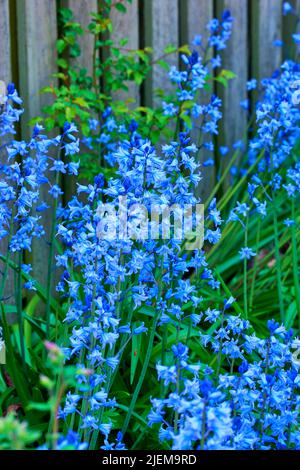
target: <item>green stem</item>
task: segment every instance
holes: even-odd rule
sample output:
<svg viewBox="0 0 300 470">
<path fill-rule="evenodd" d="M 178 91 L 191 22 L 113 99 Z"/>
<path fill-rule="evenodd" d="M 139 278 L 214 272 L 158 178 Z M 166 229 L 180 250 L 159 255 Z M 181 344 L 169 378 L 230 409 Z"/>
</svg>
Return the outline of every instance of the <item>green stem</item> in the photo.
<svg viewBox="0 0 300 470">
<path fill-rule="evenodd" d="M 295 204 L 295 200 L 296 199 L 292 198 L 292 221 L 293 219 L 294 223 L 292 226 L 292 245 L 293 269 L 293 273 L 295 292 L 297 310 L 298 318 L 298 327 L 300 330 L 300 287 L 298 273 L 298 253 L 296 233 L 296 227 Z"/>
<path fill-rule="evenodd" d="M 222 184 L 226 178 L 229 173 L 231 168 L 237 157 L 239 153 L 239 151 L 236 151 L 231 159 L 227 165 L 222 173 L 222 175 L 218 182 L 214 187 L 206 202 L 205 201 L 206 206 L 208 206 L 212 200 L 215 195 L 216 195 Z"/>
<path fill-rule="evenodd" d="M 218 207 L 221 211 L 232 198 L 237 191 L 245 184 L 247 183 L 249 176 L 254 168 L 256 167 L 263 157 L 264 155 L 264 151 L 262 151 L 258 156 L 256 160 L 249 168 L 247 172 L 238 182 L 232 189 L 226 192 L 219 202 Z M 206 206 L 207 208 L 207 203 Z"/>
<path fill-rule="evenodd" d="M 51 298 L 53 278 L 53 262 L 55 245 L 56 225 L 57 214 L 58 202 L 58 198 L 55 198 L 54 201 L 51 224 L 50 242 L 48 264 L 47 280 L 46 293 L 46 337 L 50 340 L 50 325 L 51 303 Z M 60 174 L 57 170 L 55 180 L 55 185 L 59 185 L 60 179 Z M 57 158 L 59 161 L 61 152 L 63 141 L 61 141 L 58 151 Z"/>
<path fill-rule="evenodd" d="M 274 232 L 275 250 L 276 268 L 276 272 L 277 288 L 279 301 L 280 317 L 282 322 L 284 322 L 284 303 L 282 287 L 282 276 L 281 263 L 280 246 L 279 233 L 278 222 L 277 211 L 273 198 L 273 220 Z"/>
<path fill-rule="evenodd" d="M 252 279 L 250 292 L 249 307 L 250 311 L 252 310 L 254 294 L 256 277 L 257 276 L 258 264 L 258 257 L 257 255 L 254 259 L 253 274 Z M 261 219 L 259 218 L 257 231 L 256 244 L 256 253 L 258 253 L 259 249 L 260 238 L 261 228 Z"/>
<path fill-rule="evenodd" d="M 222 361 L 222 352 L 223 342 L 223 338 L 221 338 L 220 344 L 220 348 L 218 352 L 217 363 L 217 378 L 220 374 L 221 367 Z M 221 323 L 220 328 L 223 328 L 224 322 L 224 308 L 222 311 L 221 319 Z"/>
<path fill-rule="evenodd" d="M 22 362 L 24 369 L 26 365 L 25 357 L 25 353 L 24 330 L 23 320 L 22 289 L 22 269 L 21 267 L 23 259 L 23 253 L 21 250 L 18 255 L 18 268 L 17 272 L 16 291 L 16 303 L 18 320 L 19 334 L 19 338 L 21 354 Z"/>
<path fill-rule="evenodd" d="M 13 217 L 13 212 L 11 217 L 10 224 L 10 230 L 8 239 L 7 244 L 7 253 L 5 258 L 4 260 L 1 256 L 1 260 L 4 264 L 4 268 L 2 280 L 0 287 L 0 301 L 2 301 L 4 293 L 6 283 L 8 274 L 8 270 L 9 266 L 11 252 L 9 248 L 13 233 L 13 228 L 14 224 Z"/>
<path fill-rule="evenodd" d="M 206 402 L 204 402 L 202 413 L 201 433 L 201 442 L 200 446 L 201 450 L 204 450 L 205 443 L 205 439 L 206 421 Z"/>
<path fill-rule="evenodd" d="M 138 383 L 133 394 L 132 399 L 123 425 L 122 432 L 124 436 L 126 432 L 138 397 L 148 368 L 152 350 L 159 314 L 159 310 L 157 309 L 154 317 L 152 326 L 149 339 L 147 350 L 143 366 Z"/>
<path fill-rule="evenodd" d="M 248 318 L 248 307 L 247 284 L 247 258 L 244 258 L 244 269 L 243 276 L 244 296 L 244 309 L 246 321 Z M 246 220 L 245 235 L 245 247 L 249 246 L 248 245 L 248 215 Z"/>
<path fill-rule="evenodd" d="M 8 274 L 8 269 L 10 257 L 10 251 L 8 251 L 4 262 L 4 268 L 2 280 L 0 290 L 0 301 L 2 301 L 5 288 L 7 278 Z"/>
</svg>

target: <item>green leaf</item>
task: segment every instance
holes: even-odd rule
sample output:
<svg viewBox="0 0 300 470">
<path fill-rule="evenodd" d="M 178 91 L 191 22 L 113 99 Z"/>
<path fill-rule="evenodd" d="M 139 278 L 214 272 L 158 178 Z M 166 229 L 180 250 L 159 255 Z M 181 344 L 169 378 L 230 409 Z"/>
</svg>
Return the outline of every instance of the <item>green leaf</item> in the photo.
<svg viewBox="0 0 300 470">
<path fill-rule="evenodd" d="M 134 80 L 137 85 L 141 85 L 144 79 L 144 76 L 138 72 L 135 72 L 134 75 Z"/>
<path fill-rule="evenodd" d="M 29 395 L 28 385 L 24 378 L 23 371 L 16 354 L 16 351 L 12 344 L 11 339 L 11 335 L 8 323 L 7 322 L 5 313 L 2 301 L 1 303 L 2 324 L 3 330 L 3 336 L 5 344 L 7 350 L 6 359 L 6 366 L 11 377 L 20 399 L 24 408 L 26 407 L 29 400 L 30 393 Z"/>
<path fill-rule="evenodd" d="M 228 87 L 228 81 L 223 77 L 219 76 L 215 78 L 215 82 L 216 81 L 220 83 L 226 88 Z"/>
<path fill-rule="evenodd" d="M 30 281 L 34 282 L 34 283 L 37 293 L 41 300 L 46 301 L 46 290 L 42 287 L 40 283 L 31 276 L 22 270 L 22 278 L 26 281 Z M 51 296 L 50 302 L 51 308 L 55 311 L 59 312 L 60 315 L 63 316 L 63 311 L 60 305 L 53 296 L 52 298 Z M 16 272 L 18 271 L 18 265 L 12 261 L 10 259 L 8 262 L 9 267 Z M 0 253 L 0 259 L 4 262 L 6 262 L 6 258 L 2 255 Z"/>
<path fill-rule="evenodd" d="M 284 321 L 284 325 L 288 331 L 293 326 L 295 318 L 296 318 L 297 314 L 297 308 L 296 301 L 293 301 L 288 307 L 286 313 L 286 315 Z"/>
<path fill-rule="evenodd" d="M 216 269 L 215 274 L 217 278 L 221 283 L 224 290 L 228 298 L 230 297 L 234 297 L 230 290 L 224 281 L 222 277 Z M 242 308 L 239 305 L 237 301 L 235 301 L 232 305 L 232 306 L 236 312 L 236 313 L 241 315 L 241 317 L 244 317 L 244 312 Z"/>
<path fill-rule="evenodd" d="M 141 341 L 141 335 L 133 335 L 132 340 L 131 360 L 130 380 L 130 384 L 134 383 L 133 382 L 137 366 L 139 360 Z M 134 329 L 135 325 L 133 325 Z"/>
<path fill-rule="evenodd" d="M 46 338 L 46 333 L 37 322 L 37 321 L 30 316 L 25 313 L 24 312 L 23 316 L 25 320 L 29 323 L 32 328 L 38 335 L 42 340 L 45 340 Z M 25 324 L 26 326 L 26 323 Z"/>
<path fill-rule="evenodd" d="M 63 52 L 67 45 L 65 41 L 62 39 L 58 39 L 56 43 L 57 50 L 60 55 Z"/>
<path fill-rule="evenodd" d="M 116 9 L 122 13 L 126 13 L 127 9 L 126 8 L 121 2 L 118 2 L 114 5 Z"/>
<path fill-rule="evenodd" d="M 185 101 L 183 104 L 182 109 L 185 110 L 193 108 L 195 103 L 193 103 L 195 102 L 191 100 L 189 101 Z"/>
<path fill-rule="evenodd" d="M 68 67 L 68 64 L 66 60 L 61 58 L 57 60 L 57 65 L 62 68 L 65 69 L 69 68 Z"/>
<path fill-rule="evenodd" d="M 225 78 L 227 80 L 233 79 L 237 77 L 237 76 L 234 72 L 229 70 L 223 69 L 221 72 L 221 76 Z"/>
<path fill-rule="evenodd" d="M 157 64 L 161 66 L 164 70 L 169 71 L 170 67 L 170 65 L 165 61 L 161 59 L 162 60 L 159 60 L 158 59 Z"/>
<path fill-rule="evenodd" d="M 176 46 L 172 45 L 167 45 L 165 49 L 164 50 L 164 54 L 171 54 L 177 52 L 177 50 L 178 50 Z"/>
<path fill-rule="evenodd" d="M 27 407 L 27 410 L 32 410 L 45 411 L 49 411 L 51 410 L 51 406 L 50 403 L 40 403 L 30 402 Z"/>
<path fill-rule="evenodd" d="M 9 388 L 5 390 L 0 394 L 0 414 L 3 416 L 5 409 L 4 410 L 5 402 L 12 394 L 13 394 L 14 390 L 13 388 Z"/>
<path fill-rule="evenodd" d="M 189 56 L 190 54 L 191 56 L 191 52 L 189 47 L 187 44 L 182 46 L 177 50 L 180 52 Z"/>
<path fill-rule="evenodd" d="M 126 45 L 128 42 L 128 38 L 124 38 L 119 41 L 119 45 L 122 47 L 126 46 Z"/>
<path fill-rule="evenodd" d="M 220 83 L 221 83 L 226 89 L 228 85 L 228 81 L 237 77 L 237 75 L 233 72 L 229 70 L 223 69 L 219 75 L 215 78 L 216 81 Z"/>
<path fill-rule="evenodd" d="M 180 115 L 181 119 L 185 122 L 188 128 L 191 129 L 192 127 L 192 121 L 190 116 L 184 113 L 181 113 Z"/>
<path fill-rule="evenodd" d="M 40 93 L 53 93 L 53 87 L 49 86 L 45 86 L 47 87 L 43 87 L 40 91 Z"/>
<path fill-rule="evenodd" d="M 154 316 L 155 312 L 155 308 L 150 306 L 144 306 L 140 308 L 138 312 L 149 316 L 152 317 Z"/>
</svg>

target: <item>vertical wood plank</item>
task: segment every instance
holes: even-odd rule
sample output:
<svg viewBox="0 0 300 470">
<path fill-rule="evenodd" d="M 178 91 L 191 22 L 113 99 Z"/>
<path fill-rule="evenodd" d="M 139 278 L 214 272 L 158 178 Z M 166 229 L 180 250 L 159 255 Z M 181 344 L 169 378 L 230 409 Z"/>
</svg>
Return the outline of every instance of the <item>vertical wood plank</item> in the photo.
<svg viewBox="0 0 300 470">
<path fill-rule="evenodd" d="M 133 50 L 139 49 L 139 25 L 138 4 L 138 0 L 133 0 L 131 4 L 126 4 L 126 13 L 122 13 L 115 8 L 112 8 L 111 15 L 113 30 L 111 38 L 117 46 L 121 39 L 127 38 L 128 40 L 126 48 Z M 128 88 L 128 92 L 119 92 L 114 95 L 114 98 L 118 100 L 124 100 L 131 98 L 135 100 L 135 105 L 139 105 L 139 86 L 131 82 L 127 84 Z"/>
<path fill-rule="evenodd" d="M 94 35 L 90 34 L 87 27 L 91 21 L 91 13 L 95 13 L 98 12 L 98 0 L 62 0 L 62 7 L 70 9 L 73 14 L 73 20 L 81 25 L 84 32 L 83 36 L 78 36 L 77 41 L 80 48 L 80 55 L 74 62 L 81 68 L 86 70 L 88 76 L 93 77 L 94 47 Z M 68 203 L 72 197 L 76 192 L 76 177 L 68 175 L 64 179 L 64 204 Z M 72 59 L 67 57 L 66 59 L 72 64 Z"/>
<path fill-rule="evenodd" d="M 80 66 L 87 70 L 88 75 L 92 76 L 93 64 L 94 36 L 88 33 L 87 26 L 91 22 L 91 18 L 90 13 L 93 12 L 94 13 L 98 11 L 98 4 L 97 0 L 64 0 L 62 4 L 63 7 L 68 8 L 73 12 L 74 21 L 79 22 L 86 34 L 78 37 L 78 43 L 81 50 L 81 54 L 78 60 Z"/>
<path fill-rule="evenodd" d="M 180 12 L 180 33 L 181 43 L 190 45 L 191 50 L 193 50 L 192 42 L 196 35 L 202 35 L 202 44 L 206 44 L 209 34 L 207 27 L 207 25 L 213 17 L 214 11 L 214 7 L 213 0 L 179 0 Z M 197 189 L 197 195 L 204 201 L 211 191 L 214 183 L 215 171 L 214 167 L 202 167 L 201 171 L 203 179 L 201 180 L 198 188 Z M 199 103 L 204 104 L 208 103 L 212 92 L 207 92 L 203 90 L 200 94 L 199 99 Z M 203 149 L 199 153 L 199 160 L 201 164 L 207 159 L 212 157 L 215 155 Z M 197 144 L 199 131 L 193 130 L 191 134 L 192 139 Z M 200 120 L 196 123 L 196 125 L 200 125 Z M 205 137 L 204 141 L 211 139 Z"/>
<path fill-rule="evenodd" d="M 181 34 L 180 34 L 183 43 L 191 43 L 196 35 L 201 35 L 204 43 L 205 43 L 209 34 L 207 29 L 207 25 L 209 21 L 213 18 L 213 8 L 214 10 L 213 0 L 179 0 L 180 10 Z"/>
<path fill-rule="evenodd" d="M 10 36 L 9 13 L 9 0 L 0 0 L 0 80 L 4 81 L 7 84 L 11 79 L 11 53 Z"/>
<path fill-rule="evenodd" d="M 292 33 L 296 31 L 296 26 L 297 18 L 292 14 L 283 15 L 282 22 L 282 28 L 283 50 L 283 60 L 293 58 L 294 43 L 293 45 Z M 294 9 L 297 3 L 297 0 L 290 0 L 290 4 Z"/>
<path fill-rule="evenodd" d="M 260 79 L 270 76 L 281 64 L 282 56 L 282 51 L 280 47 L 274 47 L 273 42 L 278 39 L 281 39 L 282 35 L 282 1 L 276 0 L 250 0 L 251 14 L 251 19 L 252 55 L 252 75 Z"/>
<path fill-rule="evenodd" d="M 51 75 L 57 71 L 56 64 L 57 15 L 56 4 L 56 0 L 28 0 L 24 1 L 17 1 L 18 42 L 19 48 L 20 92 L 24 101 L 25 112 L 23 117 L 21 126 L 22 138 L 29 138 L 31 131 L 28 125 L 28 120 L 41 114 L 42 107 L 50 103 L 52 98 L 44 94 L 40 94 L 39 90 L 50 83 L 56 83 Z M 49 248 L 48 244 L 50 229 L 50 219 L 49 214 L 42 219 L 46 230 L 46 241 L 36 240 L 33 244 L 33 250 L 30 259 L 32 263 L 34 271 L 34 275 L 44 286 L 47 278 L 47 264 Z M 44 187 L 42 197 L 49 201 L 48 188 Z"/>
<path fill-rule="evenodd" d="M 227 89 L 221 85 L 217 87 L 223 101 L 223 117 L 219 135 L 218 134 L 217 142 L 219 146 L 221 145 L 230 147 L 230 152 L 225 160 L 221 156 L 220 167 L 220 172 L 224 169 L 228 161 L 234 152 L 232 145 L 239 140 L 246 140 L 247 135 L 247 111 L 241 108 L 240 102 L 247 99 L 246 83 L 248 79 L 248 1 L 244 0 L 243 3 L 236 0 L 217 0 L 218 4 L 219 17 L 224 10 L 229 10 L 234 19 L 231 37 L 227 43 L 227 48 L 222 52 L 223 68 L 231 71 L 236 74 L 236 78 L 229 81 Z M 237 159 L 236 164 L 239 164 Z"/>
<path fill-rule="evenodd" d="M 283 38 L 283 60 L 290 59 L 295 60 L 297 52 L 297 46 L 292 38 L 292 34 L 300 32 L 299 22 L 297 25 L 297 18 L 300 14 L 300 0 L 290 0 L 289 2 L 292 7 L 297 15 L 291 14 L 283 15 L 283 26 L 282 30 Z"/>
<path fill-rule="evenodd" d="M 51 75 L 57 71 L 56 64 L 57 17 L 56 0 L 28 0 L 25 2 L 17 2 L 18 38 L 19 48 L 20 91 L 24 101 L 25 111 L 22 123 L 22 137 L 29 136 L 30 130 L 27 125 L 28 120 L 36 116 L 41 114 L 41 108 L 50 103 L 52 98 L 44 94 L 39 94 L 41 88 L 55 81 Z"/>
<path fill-rule="evenodd" d="M 11 81 L 12 77 L 11 54 L 10 22 L 9 11 L 9 0 L 0 0 L 0 80 L 4 82 L 6 85 Z M 8 299 L 6 303 L 13 304 L 13 277 L 11 272 L 7 279 L 4 297 Z M 0 253 L 6 255 L 8 247 L 7 241 L 5 240 L 0 241 Z M 7 161 L 7 155 L 5 151 L 0 152 L 0 163 Z M 3 273 L 4 267 L 3 263 L 0 260 L 0 272 Z M 0 280 L 2 276 L 0 273 Z"/>
<path fill-rule="evenodd" d="M 171 45 L 178 47 L 179 43 L 179 23 L 178 4 L 177 0 L 143 0 L 141 4 L 144 10 L 144 31 L 145 41 L 148 46 L 152 46 L 154 50 L 154 59 L 156 60 L 161 57 L 166 46 Z M 158 65 L 154 65 L 146 87 L 146 94 L 145 99 L 147 105 L 151 106 L 152 104 L 157 105 L 161 105 L 161 99 L 155 96 L 155 89 L 162 89 L 167 93 L 173 90 L 173 86 L 166 76 L 166 71 Z M 171 65 L 178 65 L 178 58 L 177 54 L 173 54 L 164 59 Z"/>
</svg>

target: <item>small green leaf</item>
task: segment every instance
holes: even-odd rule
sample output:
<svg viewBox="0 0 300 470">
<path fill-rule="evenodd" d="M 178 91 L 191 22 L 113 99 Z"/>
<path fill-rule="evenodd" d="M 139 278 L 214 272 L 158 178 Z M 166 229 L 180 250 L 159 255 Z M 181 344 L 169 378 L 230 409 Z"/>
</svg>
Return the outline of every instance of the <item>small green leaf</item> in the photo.
<svg viewBox="0 0 300 470">
<path fill-rule="evenodd" d="M 27 410 L 47 411 L 49 411 L 51 410 L 51 406 L 50 403 L 38 403 L 30 402 L 27 407 Z"/>
<path fill-rule="evenodd" d="M 184 113 L 181 113 L 180 116 L 181 118 L 185 123 L 190 130 L 192 127 L 192 121 L 190 116 Z"/>
<path fill-rule="evenodd" d="M 182 46 L 178 49 L 179 51 L 180 52 L 189 56 L 190 54 L 191 56 L 191 52 L 190 49 L 188 45 L 184 45 Z"/>
<path fill-rule="evenodd" d="M 167 45 L 165 49 L 164 50 L 164 54 L 171 54 L 177 52 L 177 50 L 178 50 L 176 46 L 172 45 Z"/>
<path fill-rule="evenodd" d="M 118 2 L 114 5 L 116 9 L 122 13 L 126 13 L 127 9 L 126 8 L 121 2 Z"/>
<path fill-rule="evenodd" d="M 234 72 L 229 70 L 223 69 L 221 73 L 221 76 L 228 80 L 230 80 L 236 78 L 237 76 Z"/>
<path fill-rule="evenodd" d="M 66 43 L 63 39 L 58 39 L 56 43 L 57 50 L 60 55 L 64 50 L 65 49 L 67 44 Z"/>
</svg>

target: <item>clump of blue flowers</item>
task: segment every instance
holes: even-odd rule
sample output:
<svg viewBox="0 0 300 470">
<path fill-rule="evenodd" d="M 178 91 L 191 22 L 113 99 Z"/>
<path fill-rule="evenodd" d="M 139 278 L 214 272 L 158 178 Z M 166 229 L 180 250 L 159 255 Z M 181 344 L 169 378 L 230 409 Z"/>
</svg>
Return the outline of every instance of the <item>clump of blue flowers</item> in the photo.
<svg viewBox="0 0 300 470">
<path fill-rule="evenodd" d="M 50 351 L 59 352 L 60 366 L 66 373 L 59 371 L 57 383 L 44 377 L 44 382 L 57 400 L 51 408 L 51 419 L 56 435 L 39 449 L 48 449 L 52 440 L 58 450 L 83 449 L 121 450 L 138 445 L 139 438 L 133 443 L 133 434 L 150 435 L 155 443 L 174 450 L 257 449 L 300 449 L 299 414 L 299 340 L 291 328 L 300 314 L 300 295 L 298 275 L 296 202 L 299 197 L 300 165 L 297 150 L 299 143 L 299 110 L 293 101 L 293 83 L 299 79 L 299 66 L 291 61 L 285 62 L 277 74 L 259 84 L 254 78 L 246 84 L 248 91 L 261 86 L 263 91 L 255 109 L 257 130 L 245 151 L 242 140 L 236 144 L 244 158 L 231 174 L 232 188 L 219 200 L 219 185 L 204 202 L 198 196 L 197 186 L 205 177 L 205 167 L 214 165 L 214 158 L 208 158 L 201 169 L 198 157 L 205 151 L 215 152 L 214 136 L 218 134 L 222 102 L 216 94 L 202 101 L 202 93 L 210 79 L 210 74 L 221 66 L 220 52 L 230 37 L 233 19 L 227 10 L 221 20 L 213 19 L 207 26 L 210 34 L 206 45 L 196 36 L 191 53 L 182 55 L 182 68 L 171 67 L 169 77 L 174 86 L 174 96 L 165 98 L 162 104 L 163 113 L 176 121 L 175 136 L 163 145 L 155 145 L 140 130 L 138 122 L 119 123 L 108 107 L 99 119 L 91 117 L 89 137 L 80 138 L 75 124 L 66 122 L 59 135 L 49 139 L 37 123 L 28 142 L 15 139 L 15 127 L 22 113 L 22 102 L 13 85 L 9 84 L 0 111 L 1 150 L 6 153 L 6 161 L 0 165 L 0 241 L 7 249 L 0 253 L 4 268 L 1 272 L 0 294 L 2 321 L 5 332 L 9 331 L 5 292 L 9 270 L 16 272 L 15 299 L 19 336 L 16 346 L 25 372 L 36 359 L 27 357 L 24 339 L 24 320 L 28 321 L 35 334 L 48 338 Z M 109 173 L 101 172 L 87 182 L 81 178 L 79 160 L 80 144 L 90 149 L 101 145 L 101 164 L 109 166 Z M 263 301 L 255 311 L 255 287 L 268 267 L 277 271 L 268 273 L 272 290 L 277 289 L 276 320 L 265 314 Z M 36 280 L 35 267 L 27 262 L 28 254 L 37 240 L 49 248 L 48 276 L 43 285 Z M 45 303 L 45 315 L 31 317 L 23 305 L 22 289 L 34 291 Z M 64 206 L 62 176 L 77 176 L 76 193 Z M 284 250 L 293 254 L 293 274 L 287 281 L 282 268 Z M 205 202 L 204 212 L 185 214 L 186 207 L 196 207 Z M 224 240 L 237 233 L 234 242 L 223 256 Z M 264 238 L 259 235 L 264 224 L 273 225 L 274 236 L 267 230 Z M 289 307 L 284 295 L 288 287 L 291 291 Z M 224 147 L 218 150 L 224 158 L 230 150 Z M 284 2 L 284 13 L 290 13 L 290 4 Z M 45 222 L 49 213 L 52 222 L 50 228 Z M 267 262 L 260 271 L 259 264 L 265 257 Z M 185 223 L 189 228 L 188 234 L 181 231 Z M 249 226 L 257 232 L 253 238 Z M 262 291 L 268 282 L 263 278 Z M 51 293 L 55 283 L 56 297 Z M 134 419 L 134 431 L 129 432 Z"/>
</svg>

